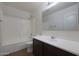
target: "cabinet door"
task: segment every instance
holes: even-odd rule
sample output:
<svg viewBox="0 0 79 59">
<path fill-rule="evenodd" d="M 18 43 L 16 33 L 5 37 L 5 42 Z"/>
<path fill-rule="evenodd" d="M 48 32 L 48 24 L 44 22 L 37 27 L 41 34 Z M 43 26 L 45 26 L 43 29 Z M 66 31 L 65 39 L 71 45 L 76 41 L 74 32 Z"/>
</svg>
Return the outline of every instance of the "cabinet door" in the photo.
<svg viewBox="0 0 79 59">
<path fill-rule="evenodd" d="M 47 56 L 76 56 L 76 55 L 71 53 L 58 48 L 47 44 L 44 44 L 44 55 Z"/>
<path fill-rule="evenodd" d="M 33 39 L 33 54 L 36 56 L 42 56 L 43 54 L 43 43 L 42 42 L 35 39 Z"/>
<path fill-rule="evenodd" d="M 58 54 L 56 49 L 50 45 L 46 44 L 44 44 L 44 56 L 56 56 Z"/>
</svg>

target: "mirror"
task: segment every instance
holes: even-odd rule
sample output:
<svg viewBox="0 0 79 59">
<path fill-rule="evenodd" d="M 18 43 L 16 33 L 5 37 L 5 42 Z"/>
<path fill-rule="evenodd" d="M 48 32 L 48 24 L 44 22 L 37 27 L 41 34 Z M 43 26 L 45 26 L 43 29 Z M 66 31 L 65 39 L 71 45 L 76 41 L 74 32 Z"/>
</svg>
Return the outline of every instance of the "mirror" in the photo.
<svg viewBox="0 0 79 59">
<path fill-rule="evenodd" d="M 71 3 L 65 2 L 61 2 L 63 3 L 60 3 L 43 12 L 43 26 L 44 30 L 48 30 L 61 31 L 77 31 L 78 29 L 78 6 L 77 2 L 73 3 L 72 1 Z"/>
</svg>

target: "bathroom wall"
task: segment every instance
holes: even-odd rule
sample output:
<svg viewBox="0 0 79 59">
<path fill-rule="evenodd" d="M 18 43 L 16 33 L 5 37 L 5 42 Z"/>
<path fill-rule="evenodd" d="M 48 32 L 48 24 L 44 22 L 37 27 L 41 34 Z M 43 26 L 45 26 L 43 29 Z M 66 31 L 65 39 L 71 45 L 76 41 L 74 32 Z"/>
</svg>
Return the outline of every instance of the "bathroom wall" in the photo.
<svg viewBox="0 0 79 59">
<path fill-rule="evenodd" d="M 1 19 L 0 26 L 0 55 L 6 55 L 6 54 L 14 52 L 24 48 L 25 48 L 29 47 L 26 45 L 26 42 L 32 40 L 30 37 L 31 27 L 30 15 L 31 15 L 29 12 L 20 10 L 9 6 L 6 6 L 1 3 L 0 4 L 0 21 Z"/>
<path fill-rule="evenodd" d="M 29 16 L 30 18 L 30 13 L 22 11 L 12 7 L 4 6 L 3 9 L 3 20 L 2 18 L 3 21 L 1 25 L 2 33 L 2 44 L 3 46 L 17 43 L 29 41 L 30 39 L 29 40 L 30 35 L 28 38 L 28 34 L 29 36 L 31 31 L 31 26 Z M 23 15 L 24 15 L 24 16 L 23 17 Z"/>
<path fill-rule="evenodd" d="M 8 16 L 4 16 L 4 20 L 2 21 L 5 21 L 1 24 L 2 26 L 2 45 L 8 45 L 17 43 L 24 42 L 31 40 L 32 39 L 28 38 L 28 35 L 30 35 L 29 32 L 30 34 L 30 30 L 29 26 L 30 28 L 30 24 L 29 20 L 26 20 L 14 17 Z"/>
<path fill-rule="evenodd" d="M 30 13 L 26 11 L 19 10 L 16 8 L 15 8 L 8 6 L 3 5 L 3 9 L 2 12 L 3 12 L 2 15 L 3 13 L 2 17 L 3 23 L 2 21 L 1 27 L 2 28 L 0 28 L 2 33 L 0 33 L 1 34 L 0 37 L 1 35 L 0 39 L 1 37 L 0 43 L 1 41 L 0 55 L 3 55 L 11 53 L 17 51 L 21 49 L 26 48 L 29 46 L 25 44 L 27 43 L 27 41 L 31 40 L 29 39 L 30 37 L 32 41 L 32 37 L 28 36 L 29 35 L 33 34 L 34 35 L 40 34 L 42 31 L 42 25 L 41 27 L 42 23 L 42 15 L 41 8 L 39 8 L 39 9 L 32 12 L 32 15 L 31 17 L 31 13 Z M 31 26 L 31 31 L 29 27 Z M 30 23 L 32 24 L 29 24 Z M 30 31 L 27 31 L 28 30 Z"/>
<path fill-rule="evenodd" d="M 1 24 L 2 20 L 1 22 L 2 16 L 2 4 L 0 2 L 0 47 L 1 45 L 1 41 L 2 37 L 1 32 Z"/>
<path fill-rule="evenodd" d="M 43 30 L 42 21 L 42 8 L 40 6 L 39 9 L 35 10 L 32 14 L 32 33 L 33 37 L 35 35 L 41 34 Z"/>
</svg>

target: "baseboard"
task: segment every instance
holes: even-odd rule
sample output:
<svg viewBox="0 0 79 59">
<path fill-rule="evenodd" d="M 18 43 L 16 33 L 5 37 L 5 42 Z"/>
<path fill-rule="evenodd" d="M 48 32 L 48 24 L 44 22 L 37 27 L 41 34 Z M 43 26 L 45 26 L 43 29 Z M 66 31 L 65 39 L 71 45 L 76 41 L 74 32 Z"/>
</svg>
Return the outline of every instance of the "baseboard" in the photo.
<svg viewBox="0 0 79 59">
<path fill-rule="evenodd" d="M 28 45 L 24 42 L 20 42 L 22 43 L 11 44 L 13 45 L 2 46 L 0 49 L 0 54 L 1 56 L 9 54 L 17 51 L 28 47 L 30 46 Z"/>
</svg>

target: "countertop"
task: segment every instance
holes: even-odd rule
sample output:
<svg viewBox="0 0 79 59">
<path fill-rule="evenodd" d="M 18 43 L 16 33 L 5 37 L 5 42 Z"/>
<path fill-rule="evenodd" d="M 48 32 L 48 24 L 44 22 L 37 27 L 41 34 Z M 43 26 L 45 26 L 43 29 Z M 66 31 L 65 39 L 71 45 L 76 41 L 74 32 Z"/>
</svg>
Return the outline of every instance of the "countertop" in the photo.
<svg viewBox="0 0 79 59">
<path fill-rule="evenodd" d="M 37 38 L 36 39 L 51 45 L 62 49 L 66 51 L 70 52 L 74 54 L 79 55 L 79 42 L 75 41 L 68 40 L 59 38 L 56 38 L 52 39 L 51 36 L 41 35 L 36 35 L 38 36 L 34 36 L 33 38 Z"/>
</svg>

